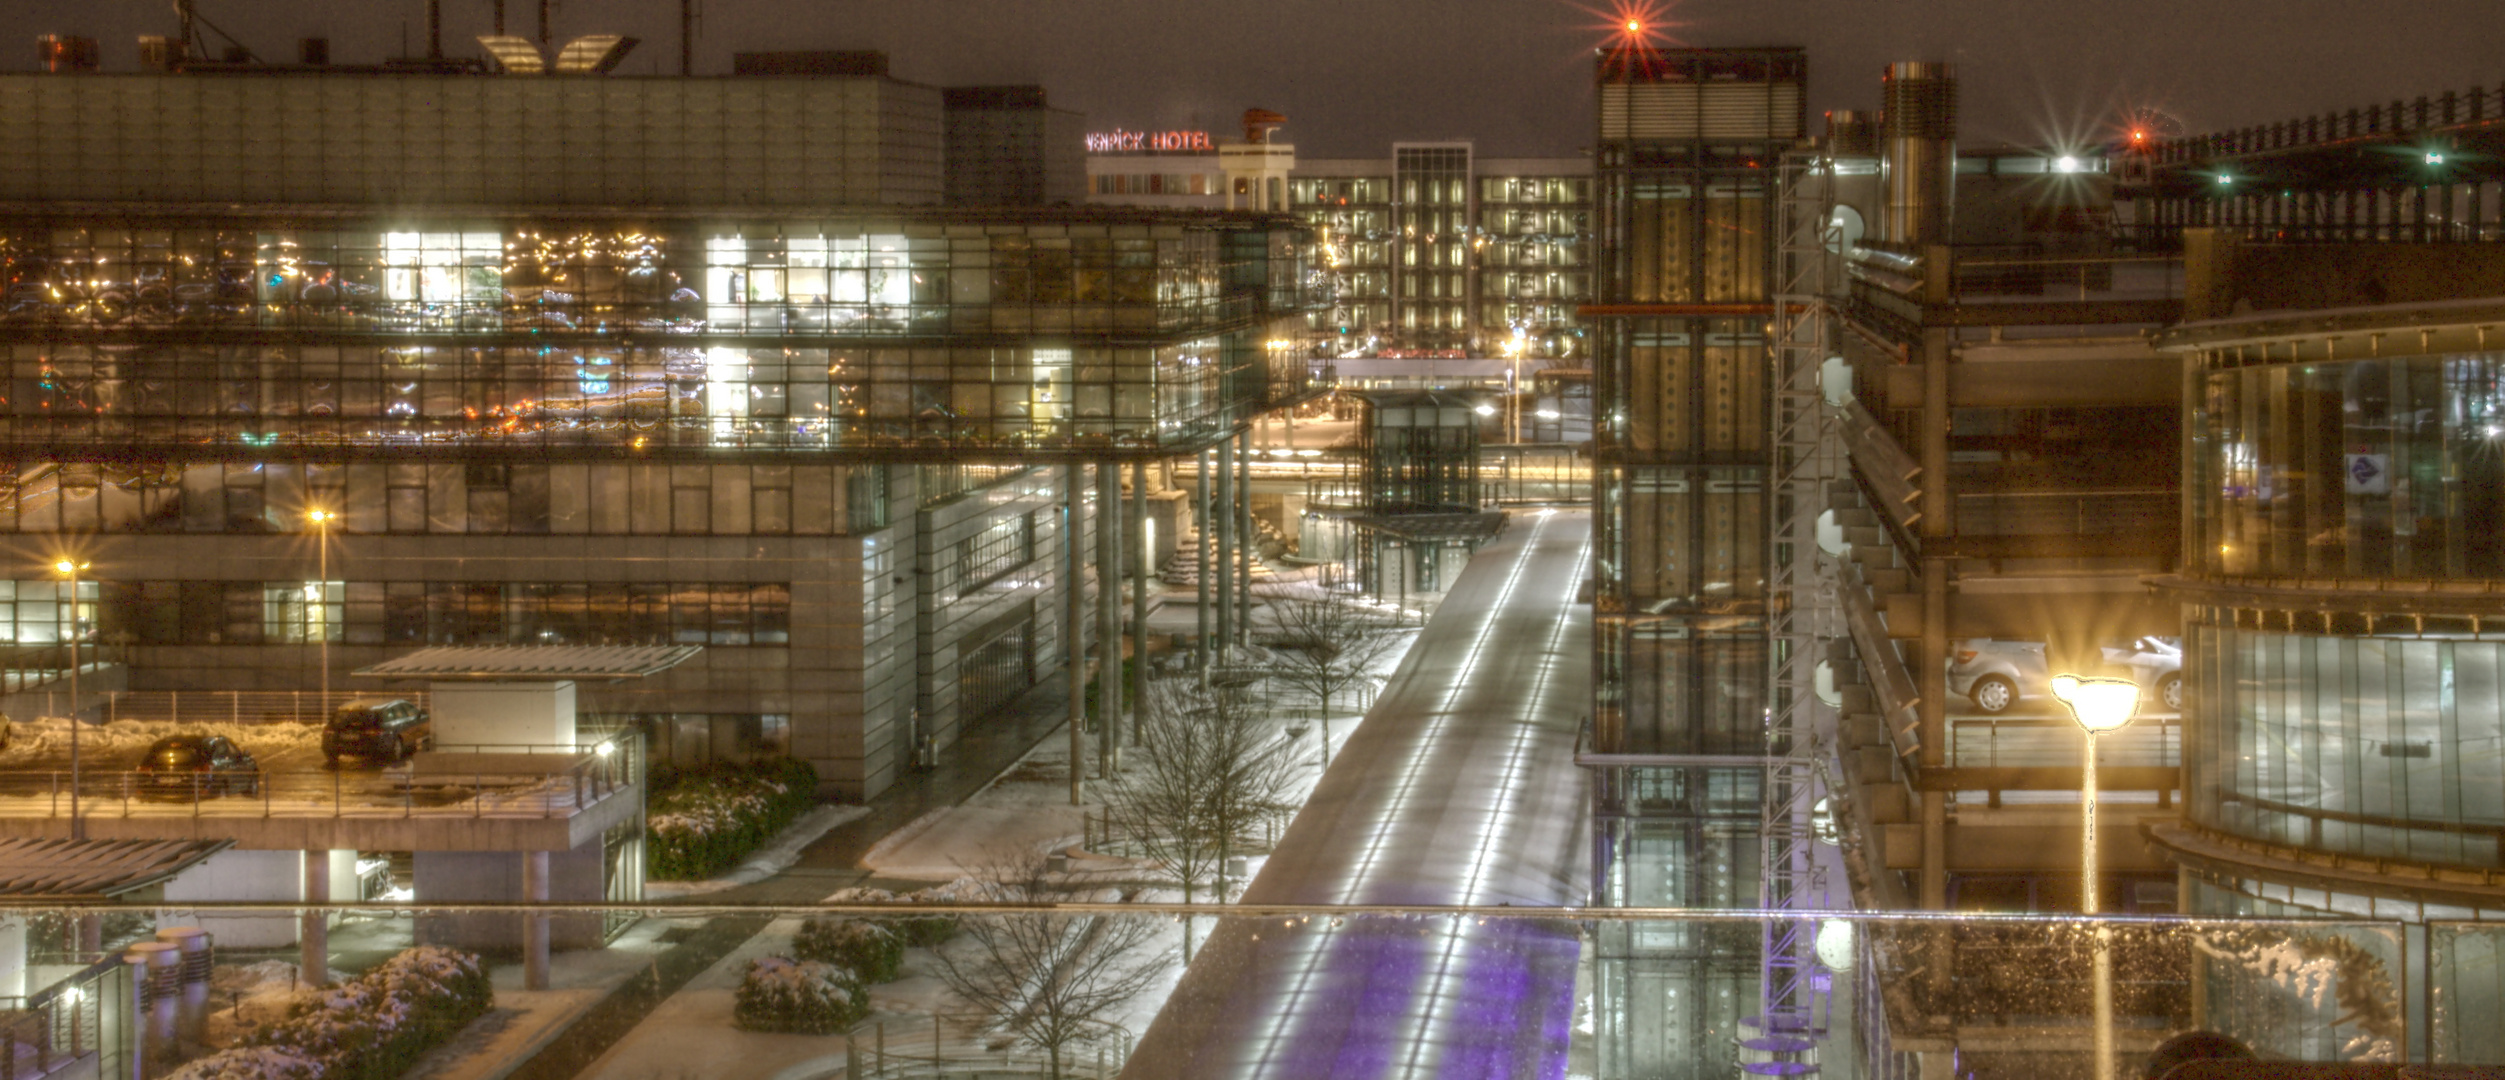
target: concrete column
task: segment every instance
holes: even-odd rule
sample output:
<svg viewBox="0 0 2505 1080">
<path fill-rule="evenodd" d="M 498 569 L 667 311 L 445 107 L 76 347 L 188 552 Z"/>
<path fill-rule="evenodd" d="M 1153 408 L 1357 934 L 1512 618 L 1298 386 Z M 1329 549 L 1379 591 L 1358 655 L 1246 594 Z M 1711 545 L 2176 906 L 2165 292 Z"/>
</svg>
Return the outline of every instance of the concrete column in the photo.
<svg viewBox="0 0 2505 1080">
<path fill-rule="evenodd" d="M 1919 764 L 1927 779 L 1946 767 L 1947 727 L 1947 693 L 1946 668 L 1951 633 L 1947 587 L 1952 561 L 1927 552 L 1921 562 L 1923 622 L 1915 656 L 1920 728 Z M 1922 516 L 1917 529 L 1924 542 L 1944 541 L 1954 536 L 1954 493 L 1949 484 L 1950 386 L 1952 342 L 1946 330 L 1925 330 L 1923 336 L 1923 419 L 1920 451 Z M 1922 859 L 1917 891 L 1921 908 L 1942 911 L 1947 907 L 1946 815 L 1947 793 L 1926 785 L 1921 793 Z M 1933 247 L 1928 251 L 1929 281 L 1944 284 L 1950 258 L 1947 248 Z"/>
<path fill-rule="evenodd" d="M 1195 552 L 1198 568 L 1195 585 L 1197 637 L 1195 643 L 1196 656 L 1203 673 L 1208 669 L 1212 627 L 1212 593 L 1214 566 L 1213 546 L 1214 542 L 1211 490 L 1213 475 L 1212 455 L 1205 450 L 1197 454 L 1194 490 Z"/>
<path fill-rule="evenodd" d="M 550 917 L 543 911 L 525 915 L 523 928 L 524 986 L 525 990 L 547 990 L 550 983 Z M 545 904 L 550 898 L 550 853 L 546 851 L 522 852 L 523 900 L 528 903 Z"/>
<path fill-rule="evenodd" d="M 1224 662 L 1234 642 L 1234 564 L 1236 545 L 1234 503 L 1234 441 L 1230 438 L 1220 441 L 1216 448 L 1216 480 L 1214 513 L 1217 520 L 1217 565 L 1210 570 L 1217 574 L 1216 595 L 1217 651 L 1220 662 Z"/>
<path fill-rule="evenodd" d="M 301 914 L 299 974 L 302 981 L 309 986 L 324 986 L 328 984 L 327 912 L 308 910 Z M 326 904 L 331 901 L 330 876 L 330 851 L 324 850 L 307 850 L 302 853 L 302 899 L 307 905 Z"/>
<path fill-rule="evenodd" d="M 1123 639 L 1121 628 L 1122 540 L 1125 530 L 1119 463 L 1107 460 L 1097 466 L 1096 554 L 1098 586 L 1097 625 L 1099 716 L 1102 724 L 1099 741 L 1103 772 L 1109 776 L 1119 769 L 1125 677 Z"/>
<path fill-rule="evenodd" d="M 1061 572 L 1064 585 L 1063 627 L 1068 685 L 1067 714 L 1070 766 L 1070 797 L 1072 806 L 1084 804 L 1086 767 L 1084 718 L 1086 669 L 1084 644 L 1082 531 L 1083 519 L 1083 495 L 1082 466 L 1075 463 L 1063 465 L 1063 497 L 1064 503 Z"/>
<path fill-rule="evenodd" d="M 1144 718 L 1147 676 L 1146 588 L 1155 575 L 1154 554 L 1148 548 L 1145 493 L 1148 479 L 1147 462 L 1134 461 L 1128 536 L 1138 570 L 1134 582 L 1131 606 L 1132 644 L 1131 653 L 1137 660 L 1132 669 L 1128 700 L 1130 705 L 1131 741 L 1136 743 Z"/>
<path fill-rule="evenodd" d="M 1236 535 L 1243 554 L 1240 565 L 1237 640 L 1246 643 L 1250 641 L 1251 612 L 1253 605 L 1251 590 L 1251 568 L 1258 553 L 1250 508 L 1251 486 L 1251 432 L 1247 429 L 1237 435 L 1237 526 Z"/>
</svg>

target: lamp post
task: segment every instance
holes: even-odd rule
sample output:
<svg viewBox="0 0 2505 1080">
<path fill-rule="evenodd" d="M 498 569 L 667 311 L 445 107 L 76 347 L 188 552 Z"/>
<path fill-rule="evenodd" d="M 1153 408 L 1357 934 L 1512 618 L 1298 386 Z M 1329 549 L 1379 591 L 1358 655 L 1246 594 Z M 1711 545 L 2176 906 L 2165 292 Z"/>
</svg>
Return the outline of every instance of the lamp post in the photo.
<svg viewBox="0 0 2505 1080">
<path fill-rule="evenodd" d="M 83 840 L 83 820 L 80 813 L 80 793 L 81 763 L 79 729 L 81 663 L 78 628 L 79 573 L 90 565 L 64 556 L 55 563 L 53 569 L 67 578 L 69 592 L 66 631 L 68 635 L 71 699 L 68 719 L 70 734 L 70 759 L 72 777 L 70 807 L 71 816 L 70 831 L 72 840 Z"/>
<path fill-rule="evenodd" d="M 316 709 L 326 718 L 329 712 L 330 672 L 328 661 L 329 632 L 327 618 L 327 553 L 329 524 L 339 518 L 337 513 L 315 508 L 306 515 L 317 532 L 317 582 L 313 595 L 313 621 L 318 630 L 320 681 L 321 695 Z"/>
<path fill-rule="evenodd" d="M 2083 913 L 2091 915 L 2099 912 L 2101 886 L 2096 836 L 2098 787 L 2096 765 L 2098 735 L 2127 726 L 2137 708 L 2138 684 L 2128 680 L 2087 678 L 2064 674 L 2051 681 L 2052 694 L 2067 706 L 2085 735 L 2082 794 L 2083 824 Z M 2095 1080 L 2115 1080 L 2109 928 L 2100 923 L 2093 928 L 2093 989 Z"/>
</svg>

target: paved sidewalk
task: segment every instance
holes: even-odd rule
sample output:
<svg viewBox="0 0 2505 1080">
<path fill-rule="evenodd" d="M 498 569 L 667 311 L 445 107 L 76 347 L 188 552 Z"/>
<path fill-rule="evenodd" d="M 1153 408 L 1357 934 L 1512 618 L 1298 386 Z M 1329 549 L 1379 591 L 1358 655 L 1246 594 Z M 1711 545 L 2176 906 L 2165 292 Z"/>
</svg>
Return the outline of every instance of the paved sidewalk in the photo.
<svg viewBox="0 0 2505 1080">
<path fill-rule="evenodd" d="M 869 803 L 866 814 L 837 826 L 803 850 L 794 866 L 762 882 L 642 906 L 661 911 L 677 905 L 712 907 L 777 904 L 812 904 L 841 889 L 857 886 L 916 888 L 924 882 L 888 882 L 859 867 L 860 858 L 884 836 L 929 812 L 965 801 L 1061 727 L 1066 717 L 1067 681 L 1057 673 L 960 740 L 937 769 L 909 774 Z M 609 1051 L 682 988 L 744 947 L 771 922 L 762 916 L 730 915 L 702 920 L 654 919 L 637 928 L 653 927 L 657 949 L 607 985 L 604 994 L 549 1026 L 550 1035 L 534 1040 L 486 1036 L 471 1057 L 485 1063 L 467 1071 L 422 1074 L 430 1080 L 570 1080 Z M 505 1056 L 489 1060 L 499 1048 Z M 517 1017 L 516 1028 L 530 1023 Z"/>
</svg>

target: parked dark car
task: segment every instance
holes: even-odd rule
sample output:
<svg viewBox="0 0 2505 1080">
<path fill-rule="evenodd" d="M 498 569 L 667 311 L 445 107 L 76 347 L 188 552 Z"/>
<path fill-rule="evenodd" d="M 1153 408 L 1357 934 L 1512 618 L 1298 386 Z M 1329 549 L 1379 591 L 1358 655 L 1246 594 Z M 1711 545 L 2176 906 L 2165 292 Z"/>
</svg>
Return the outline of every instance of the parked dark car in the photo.
<svg viewBox="0 0 2505 1080">
<path fill-rule="evenodd" d="M 228 794 L 256 794 L 260 786 L 259 765 L 252 755 L 224 737 L 215 735 L 177 735 L 160 739 L 147 750 L 136 768 L 144 792 L 197 798 Z"/>
<path fill-rule="evenodd" d="M 427 711 L 405 699 L 356 700 L 340 706 L 328 721 L 322 737 L 322 749 L 329 763 L 335 767 L 343 757 L 351 756 L 370 762 L 398 762 L 433 745 L 431 719 Z"/>
</svg>

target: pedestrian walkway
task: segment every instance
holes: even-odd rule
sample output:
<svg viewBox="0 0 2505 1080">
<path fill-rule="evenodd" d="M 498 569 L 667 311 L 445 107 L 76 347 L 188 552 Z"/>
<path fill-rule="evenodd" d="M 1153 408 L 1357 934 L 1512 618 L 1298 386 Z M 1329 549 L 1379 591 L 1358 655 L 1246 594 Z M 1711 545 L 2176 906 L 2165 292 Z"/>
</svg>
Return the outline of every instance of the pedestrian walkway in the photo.
<svg viewBox="0 0 2505 1080">
<path fill-rule="evenodd" d="M 804 850 L 792 868 L 762 882 L 685 898 L 676 903 L 711 908 L 740 905 L 814 904 L 840 889 L 858 886 L 916 888 L 923 882 L 887 882 L 860 868 L 860 860 L 880 838 L 931 811 L 960 803 L 980 790 L 1066 723 L 1067 680 L 1065 675 L 1057 672 L 961 738 L 935 769 L 908 774 L 867 804 L 868 814 L 835 827 Z M 611 990 L 560 1033 L 536 1047 L 518 1048 L 529 1056 L 509 1068 L 473 1061 L 446 1075 L 479 1080 L 570 1080 L 633 1030 L 682 987 L 741 948 L 771 923 L 763 916 L 730 915 L 670 930 L 663 938 L 669 943 L 642 969 L 610 983 Z M 648 903 L 649 908 L 665 909 L 672 904 Z"/>
</svg>

